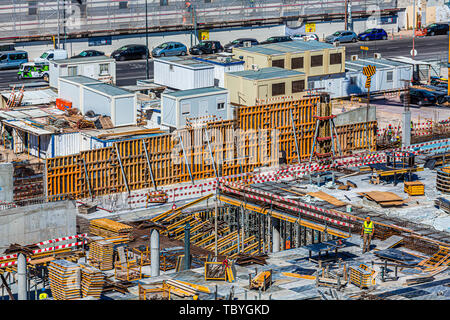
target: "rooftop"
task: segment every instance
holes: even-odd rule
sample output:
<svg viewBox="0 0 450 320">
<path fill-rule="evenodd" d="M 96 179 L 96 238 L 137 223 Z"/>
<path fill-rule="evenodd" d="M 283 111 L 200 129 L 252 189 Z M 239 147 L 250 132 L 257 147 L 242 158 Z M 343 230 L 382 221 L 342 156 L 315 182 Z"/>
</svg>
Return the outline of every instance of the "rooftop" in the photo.
<svg viewBox="0 0 450 320">
<path fill-rule="evenodd" d="M 101 81 L 91 78 L 84 76 L 63 76 L 58 79 L 62 79 L 80 84 L 97 83 L 101 83 Z"/>
<path fill-rule="evenodd" d="M 363 59 L 359 58 L 358 60 L 353 60 L 355 61 L 348 60 L 345 62 L 345 66 L 347 70 L 354 71 L 362 71 L 363 67 L 368 66 L 366 65 L 371 65 L 375 66 L 377 70 L 390 69 L 393 67 L 411 67 L 407 64 L 403 63 L 389 60 L 381 58 L 380 59 L 370 58 Z"/>
<path fill-rule="evenodd" d="M 193 57 L 193 59 L 204 62 L 211 63 L 217 65 L 225 66 L 236 65 L 244 64 L 246 62 L 245 61 L 224 56 L 214 55 L 210 55 L 212 56 L 200 57 Z"/>
<path fill-rule="evenodd" d="M 124 89 L 111 85 L 103 83 L 91 83 L 85 85 L 86 88 L 90 88 L 97 91 L 101 92 L 109 96 L 115 96 L 130 95 L 134 95 L 134 93 Z"/>
<path fill-rule="evenodd" d="M 75 58 L 71 58 L 59 60 L 55 60 L 51 62 L 54 64 L 62 64 L 81 63 L 86 63 L 104 61 L 115 61 L 114 59 L 106 56 L 96 56 L 94 57 L 89 57 Z"/>
<path fill-rule="evenodd" d="M 193 89 L 187 90 L 183 90 L 166 93 L 164 93 L 165 95 L 175 97 L 186 97 L 194 95 L 198 95 L 212 93 L 224 93 L 228 92 L 227 89 L 222 88 L 218 87 L 206 87 L 204 88 Z"/>
<path fill-rule="evenodd" d="M 291 70 L 275 67 L 270 67 L 266 68 L 262 68 L 258 70 L 248 70 L 226 73 L 229 75 L 240 77 L 252 80 L 274 79 L 290 77 L 293 76 L 304 75 L 305 73 L 293 70 Z"/>
<path fill-rule="evenodd" d="M 170 57 L 166 57 L 154 58 L 154 61 L 177 65 L 192 69 L 210 69 L 214 67 L 211 64 L 199 61 L 195 59 L 188 57 L 184 57 L 172 56 Z"/>
<path fill-rule="evenodd" d="M 266 55 L 281 55 L 287 52 L 297 52 L 297 53 L 309 51 L 314 51 L 328 49 L 336 49 L 333 45 L 321 42 L 315 41 L 303 41 L 295 40 L 293 41 L 276 43 L 270 44 L 258 45 L 250 47 L 242 47 L 238 49 L 241 50 L 252 52 L 260 53 Z"/>
</svg>

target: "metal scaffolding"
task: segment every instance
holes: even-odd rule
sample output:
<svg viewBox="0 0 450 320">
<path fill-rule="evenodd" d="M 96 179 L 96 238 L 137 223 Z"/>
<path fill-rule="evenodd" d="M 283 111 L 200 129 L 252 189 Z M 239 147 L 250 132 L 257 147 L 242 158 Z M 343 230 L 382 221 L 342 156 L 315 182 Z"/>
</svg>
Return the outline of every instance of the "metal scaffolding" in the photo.
<svg viewBox="0 0 450 320">
<path fill-rule="evenodd" d="M 211 0 L 210 4 L 203 0 L 191 0 L 192 7 L 195 12 L 196 22 L 199 26 L 223 25 L 232 23 L 237 24 L 249 21 L 281 21 L 285 19 L 310 19 L 336 15 L 344 16 L 345 8 L 345 0 L 253 0 Z M 117 31 L 126 32 L 144 31 L 145 25 L 145 0 L 112 1 L 100 0 L 79 0 L 75 1 L 59 0 L 60 26 L 61 37 L 88 34 L 98 34 Z M 0 23 L 1 39 L 24 39 L 32 37 L 44 37 L 55 36 L 58 31 L 58 0 L 35 1 L 4 0 L 0 2 Z M 187 10 L 184 0 L 149 0 L 148 5 L 148 22 L 150 30 L 178 30 L 192 27 L 192 22 L 183 18 Z M 352 13 L 369 15 L 378 12 L 396 10 L 398 0 L 352 0 Z"/>
</svg>

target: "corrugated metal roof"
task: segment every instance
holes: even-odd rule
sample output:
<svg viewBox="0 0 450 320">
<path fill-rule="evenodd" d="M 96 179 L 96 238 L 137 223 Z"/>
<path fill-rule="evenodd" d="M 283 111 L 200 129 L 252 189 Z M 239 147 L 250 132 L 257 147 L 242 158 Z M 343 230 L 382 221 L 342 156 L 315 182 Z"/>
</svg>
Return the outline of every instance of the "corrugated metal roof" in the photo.
<svg viewBox="0 0 450 320">
<path fill-rule="evenodd" d="M 109 96 L 133 95 L 134 95 L 134 93 L 124 89 L 111 85 L 103 83 L 95 83 L 93 84 L 89 84 L 83 85 L 86 87 L 103 93 Z"/>
<path fill-rule="evenodd" d="M 366 59 L 360 59 L 353 61 L 346 61 L 345 64 L 346 69 L 350 71 L 362 72 L 363 68 L 364 67 L 368 65 L 374 65 L 378 71 L 379 70 L 392 69 L 396 67 L 408 67 L 408 65 L 404 63 L 396 62 L 381 58 L 379 59 L 372 58 L 368 58 Z"/>
<path fill-rule="evenodd" d="M 221 59 L 217 56 L 208 56 L 206 57 L 193 57 L 193 59 L 200 61 L 206 62 L 207 63 L 211 63 L 216 65 L 225 66 L 235 65 L 244 64 L 245 62 L 246 61 L 230 58 L 232 57 L 222 57 L 228 60 L 226 61 L 218 60 Z"/>
<path fill-rule="evenodd" d="M 267 55 L 280 55 L 284 54 L 288 52 L 300 52 L 320 50 L 327 49 L 336 49 L 333 45 L 317 41 L 298 41 L 294 40 L 294 41 L 276 43 L 270 44 L 258 45 L 250 47 L 242 47 L 238 49 L 251 52 L 255 52 Z"/>
<path fill-rule="evenodd" d="M 172 57 L 166 57 L 154 58 L 154 61 L 172 64 L 181 66 L 192 69 L 210 69 L 215 67 L 211 65 L 211 64 L 199 61 L 195 59 L 186 57 L 170 56 Z"/>
<path fill-rule="evenodd" d="M 23 92 L 23 96 L 21 104 L 22 106 L 37 105 L 48 104 L 55 101 L 58 96 L 57 93 L 50 89 L 44 89 L 42 90 L 33 90 L 25 91 Z M 10 95 L 11 95 L 11 91 L 6 91 L 8 92 L 2 92 L 1 94 L 5 99 L 9 99 Z M 16 93 L 17 95 L 17 90 Z"/>
<path fill-rule="evenodd" d="M 76 63 L 74 64 L 81 63 L 85 63 L 98 62 L 109 61 L 107 62 L 115 61 L 114 59 L 106 56 L 96 56 L 94 57 L 72 58 L 59 60 L 52 61 L 51 63 L 58 64 L 69 64 Z"/>
<path fill-rule="evenodd" d="M 175 97 L 185 97 L 195 95 L 199 95 L 209 93 L 226 93 L 227 89 L 222 88 L 218 87 L 205 87 L 207 88 L 202 88 L 186 90 L 174 91 L 176 92 L 165 93 L 165 95 Z"/>
<path fill-rule="evenodd" d="M 258 70 L 247 70 L 227 73 L 227 74 L 235 76 L 253 80 L 272 79 L 289 77 L 293 76 L 304 75 L 305 73 L 293 70 L 291 70 L 275 67 L 271 67 L 267 68 L 263 68 Z"/>
<path fill-rule="evenodd" d="M 80 84 L 97 83 L 101 83 L 101 81 L 91 78 L 84 76 L 63 76 L 58 79 L 60 79 L 67 80 L 72 82 Z"/>
<path fill-rule="evenodd" d="M 53 132 L 34 126 L 27 122 L 23 120 L 7 120 L 6 122 L 10 125 L 18 128 L 23 130 L 24 131 L 32 133 L 34 135 L 46 135 L 53 134 Z"/>
</svg>

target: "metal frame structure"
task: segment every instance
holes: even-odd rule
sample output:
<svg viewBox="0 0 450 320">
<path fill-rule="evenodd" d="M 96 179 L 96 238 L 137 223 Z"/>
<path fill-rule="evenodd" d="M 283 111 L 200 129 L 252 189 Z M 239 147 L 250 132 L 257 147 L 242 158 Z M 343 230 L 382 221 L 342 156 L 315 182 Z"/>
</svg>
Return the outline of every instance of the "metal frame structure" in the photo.
<svg viewBox="0 0 450 320">
<path fill-rule="evenodd" d="M 3 0 L 0 9 L 0 29 L 4 38 L 26 39 L 32 37 L 49 37 L 56 36 L 58 27 L 58 11 L 62 21 L 60 29 L 64 34 L 61 39 L 78 35 L 100 35 L 113 32 L 128 32 L 145 31 L 145 0 L 112 1 L 102 0 L 82 0 L 78 1 L 60 0 L 33 1 Z M 227 24 L 241 25 L 249 22 L 260 23 L 281 23 L 286 20 L 296 20 L 300 18 L 307 20 L 329 18 L 345 19 L 346 0 L 335 1 L 331 0 L 314 1 L 304 0 L 299 1 L 289 0 L 259 0 L 251 2 L 247 0 L 216 0 L 206 3 L 201 0 L 191 0 L 196 23 L 209 27 Z M 197 30 L 192 28 L 192 23 L 182 22 L 185 12 L 185 0 L 168 0 L 166 5 L 162 5 L 159 0 L 149 2 L 147 19 L 150 31 L 163 29 L 172 30 Z M 398 11 L 396 0 L 361 0 L 352 2 L 352 17 L 367 17 L 373 14 L 373 7 L 381 14 Z"/>
</svg>

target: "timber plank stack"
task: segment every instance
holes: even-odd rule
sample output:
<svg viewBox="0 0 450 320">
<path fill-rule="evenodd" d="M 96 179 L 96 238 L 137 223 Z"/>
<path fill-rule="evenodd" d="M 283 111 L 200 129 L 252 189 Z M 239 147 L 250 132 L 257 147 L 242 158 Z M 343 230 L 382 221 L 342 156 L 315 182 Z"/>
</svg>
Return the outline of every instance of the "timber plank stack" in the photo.
<svg viewBox="0 0 450 320">
<path fill-rule="evenodd" d="M 100 219 L 95 219 L 91 221 L 90 226 L 90 233 L 98 236 L 107 237 L 123 237 L 130 238 L 130 234 L 134 227 L 122 223 L 105 218 Z"/>
<path fill-rule="evenodd" d="M 80 286 L 80 267 L 78 264 L 65 260 L 57 260 L 51 262 L 49 266 L 49 274 L 50 286 L 53 298 L 56 300 L 69 300 L 78 299 L 81 297 Z"/>
<path fill-rule="evenodd" d="M 114 244 L 107 240 L 100 240 L 102 241 L 97 241 L 90 243 L 89 259 L 88 257 L 89 264 L 100 269 L 102 271 L 109 270 L 113 269 L 113 262 Z"/>
<path fill-rule="evenodd" d="M 98 269 L 88 265 L 88 264 L 84 263 L 80 264 L 81 268 L 81 291 L 82 297 L 91 296 L 98 299 L 100 298 L 103 289 L 104 281 L 104 277 L 101 271 Z"/>
</svg>

